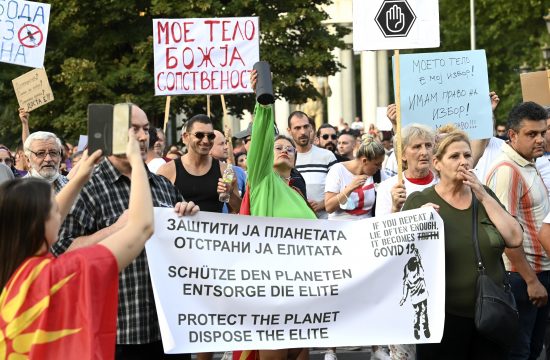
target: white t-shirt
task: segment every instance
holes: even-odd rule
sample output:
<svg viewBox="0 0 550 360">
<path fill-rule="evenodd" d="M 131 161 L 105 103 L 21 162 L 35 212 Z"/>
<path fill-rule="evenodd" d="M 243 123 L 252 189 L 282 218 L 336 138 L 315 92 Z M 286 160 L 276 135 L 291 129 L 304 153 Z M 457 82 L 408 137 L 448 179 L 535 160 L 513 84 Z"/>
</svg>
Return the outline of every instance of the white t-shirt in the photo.
<svg viewBox="0 0 550 360">
<path fill-rule="evenodd" d="M 162 165 L 166 163 L 166 161 L 162 158 L 155 158 L 153 159 L 147 163 L 147 168 L 148 166 L 149 171 L 156 174 L 158 170 Z"/>
<path fill-rule="evenodd" d="M 536 167 L 538 170 L 547 189 L 549 194 L 549 199 L 550 197 L 550 153 L 545 153 L 544 155 L 536 159 Z"/>
<path fill-rule="evenodd" d="M 355 220 L 372 217 L 372 208 L 374 204 L 376 196 L 375 186 L 372 175 L 367 180 L 363 186 L 353 191 L 348 198 L 348 210 L 338 209 L 334 212 L 327 215 L 329 220 L 341 220 L 346 219 Z M 355 175 L 348 170 L 342 163 L 336 163 L 329 171 L 326 179 L 325 192 L 337 193 L 342 192 L 345 187 L 352 182 Z M 381 172 L 382 179 L 386 178 L 383 172 Z"/>
<path fill-rule="evenodd" d="M 376 208 L 375 212 L 376 216 L 390 214 L 392 207 L 392 202 L 391 189 L 397 184 L 398 180 L 398 176 L 396 175 L 383 181 L 379 185 L 377 191 Z M 439 178 L 433 173 L 433 177 L 430 182 L 421 184 L 414 183 L 410 181 L 405 177 L 403 177 L 406 191 L 407 198 L 411 193 L 424 190 L 426 188 L 436 184 L 439 182 Z"/>
<path fill-rule="evenodd" d="M 382 171 L 387 177 L 391 177 L 397 175 L 398 171 L 398 167 L 397 160 L 395 155 L 395 151 L 394 151 L 386 158 L 382 168 Z"/>
<path fill-rule="evenodd" d="M 308 153 L 297 153 L 296 170 L 300 172 L 305 181 L 308 200 L 320 201 L 324 201 L 325 183 L 328 172 L 332 165 L 337 162 L 335 155 L 331 151 L 314 146 L 311 149 Z M 328 214 L 324 211 L 322 211 L 317 213 L 318 218 L 326 219 Z"/>
<path fill-rule="evenodd" d="M 495 163 L 496 158 L 502 153 L 501 149 L 503 144 L 505 144 L 505 141 L 499 138 L 491 137 L 487 146 L 482 156 L 479 160 L 475 167 L 475 173 L 479 180 L 484 184 L 486 183 L 486 177 L 489 171 L 491 170 Z"/>
</svg>

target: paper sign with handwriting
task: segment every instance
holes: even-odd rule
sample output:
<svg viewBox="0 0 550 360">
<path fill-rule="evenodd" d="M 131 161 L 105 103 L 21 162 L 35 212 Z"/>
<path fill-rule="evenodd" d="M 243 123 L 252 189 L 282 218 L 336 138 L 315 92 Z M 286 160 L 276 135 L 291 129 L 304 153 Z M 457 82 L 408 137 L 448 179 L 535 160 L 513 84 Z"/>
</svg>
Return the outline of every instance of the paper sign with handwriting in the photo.
<svg viewBox="0 0 550 360">
<path fill-rule="evenodd" d="M 493 131 L 493 126 L 491 104 L 489 94 L 489 88 L 486 56 L 484 50 L 415 54 L 401 55 L 400 59 L 401 99 L 401 117 L 403 126 L 413 123 L 421 123 L 437 129 L 443 125 L 451 123 L 467 133 L 471 139 L 491 138 Z"/>
<path fill-rule="evenodd" d="M 43 68 L 32 70 L 13 80 L 12 81 L 18 102 L 20 107 L 25 108 L 26 112 L 31 112 L 33 110 L 54 100 L 54 97 L 45 71 Z"/>
</svg>

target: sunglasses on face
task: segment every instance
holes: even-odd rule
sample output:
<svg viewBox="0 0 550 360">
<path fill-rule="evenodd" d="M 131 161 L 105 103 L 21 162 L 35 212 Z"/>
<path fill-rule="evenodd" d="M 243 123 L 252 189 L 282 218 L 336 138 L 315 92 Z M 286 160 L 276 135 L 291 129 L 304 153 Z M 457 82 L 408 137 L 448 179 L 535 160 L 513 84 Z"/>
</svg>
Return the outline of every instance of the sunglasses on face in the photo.
<svg viewBox="0 0 550 360">
<path fill-rule="evenodd" d="M 320 137 L 324 140 L 328 140 L 329 138 L 329 136 L 332 140 L 336 140 L 337 139 L 337 135 L 335 134 L 327 135 L 329 134 L 324 134 Z"/>
<path fill-rule="evenodd" d="M 296 150 L 294 147 L 290 146 L 275 145 L 274 149 L 277 153 L 281 153 L 283 150 L 287 152 L 289 154 L 294 154 Z"/>
<path fill-rule="evenodd" d="M 10 158 L 6 158 L 4 159 L 0 158 L 0 163 L 4 163 L 5 165 L 9 166 L 13 165 L 13 160 Z"/>
<path fill-rule="evenodd" d="M 209 141 L 213 141 L 214 140 L 216 136 L 214 132 L 197 132 L 193 133 L 189 133 L 193 135 L 198 139 L 201 140 L 206 136 Z"/>
<path fill-rule="evenodd" d="M 248 137 L 243 139 L 243 143 L 245 144 L 251 141 L 251 139 L 252 138 Z"/>
</svg>

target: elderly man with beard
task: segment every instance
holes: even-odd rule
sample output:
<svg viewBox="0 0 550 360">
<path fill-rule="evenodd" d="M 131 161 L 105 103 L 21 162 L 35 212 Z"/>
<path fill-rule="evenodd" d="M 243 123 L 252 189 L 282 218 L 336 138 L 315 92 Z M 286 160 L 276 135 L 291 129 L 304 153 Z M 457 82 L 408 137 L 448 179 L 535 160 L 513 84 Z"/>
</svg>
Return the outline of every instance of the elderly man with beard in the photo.
<svg viewBox="0 0 550 360">
<path fill-rule="evenodd" d="M 318 139 L 318 146 L 325 149 L 331 151 L 335 155 L 337 162 L 347 161 L 348 159 L 344 157 L 337 153 L 337 141 L 338 137 L 337 133 L 337 129 L 333 126 L 329 124 L 324 124 L 319 127 L 316 134 L 316 138 Z"/>
<path fill-rule="evenodd" d="M 58 242 L 52 246 L 51 251 L 56 255 L 82 247 L 96 244 L 120 229 L 127 223 L 132 169 L 130 162 L 125 155 L 113 155 L 105 157 L 96 167 L 90 179 L 81 192 L 61 228 Z M 115 353 L 115 360 L 140 360 L 159 359 L 190 360 L 190 354 L 164 354 L 161 339 L 146 254 L 142 252 L 119 276 L 119 295 L 117 325 L 117 337 Z M 154 207 L 172 207 L 180 215 L 192 215 L 200 209 L 192 202 L 184 202 L 182 196 L 166 178 L 147 172 Z M 139 143 L 142 157 L 145 162 L 149 138 L 149 121 L 144 111 L 137 106 L 131 105 L 131 126 Z"/>
<path fill-rule="evenodd" d="M 27 137 L 24 143 L 24 151 L 27 159 L 29 171 L 25 177 L 36 177 L 47 181 L 53 186 L 55 193 L 58 193 L 61 189 L 68 181 L 66 177 L 60 174 L 59 170 L 62 156 L 62 147 L 61 142 L 57 136 L 50 132 L 39 131 L 31 134 Z"/>
</svg>

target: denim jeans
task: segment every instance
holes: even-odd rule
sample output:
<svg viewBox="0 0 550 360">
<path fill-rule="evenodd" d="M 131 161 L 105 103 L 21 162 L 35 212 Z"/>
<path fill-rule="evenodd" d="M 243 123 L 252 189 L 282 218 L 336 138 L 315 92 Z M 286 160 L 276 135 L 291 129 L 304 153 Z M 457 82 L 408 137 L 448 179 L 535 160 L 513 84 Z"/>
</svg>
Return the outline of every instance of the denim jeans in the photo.
<svg viewBox="0 0 550 360">
<path fill-rule="evenodd" d="M 548 318 L 549 308 L 548 304 L 539 308 L 533 305 L 528 296 L 526 283 L 520 275 L 516 272 L 510 272 L 510 282 L 519 313 L 520 327 L 518 337 L 516 343 L 511 347 L 509 359 L 514 360 L 536 360 L 540 354 L 543 346 L 546 323 L 546 319 Z M 539 280 L 550 294 L 550 271 L 544 271 L 537 274 Z"/>
</svg>

